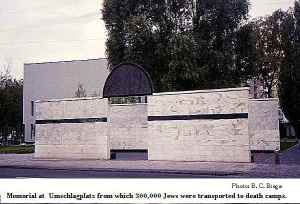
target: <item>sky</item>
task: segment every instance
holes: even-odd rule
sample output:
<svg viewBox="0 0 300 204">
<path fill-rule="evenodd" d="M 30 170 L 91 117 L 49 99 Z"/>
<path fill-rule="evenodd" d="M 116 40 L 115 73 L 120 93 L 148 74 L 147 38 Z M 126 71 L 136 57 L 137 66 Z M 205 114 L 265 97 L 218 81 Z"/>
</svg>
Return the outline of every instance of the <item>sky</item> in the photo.
<svg viewBox="0 0 300 204">
<path fill-rule="evenodd" d="M 105 46 L 106 34 L 104 23 L 101 19 L 102 0 L 1 0 L 0 15 L 0 71 L 3 71 L 3 65 L 10 64 L 10 70 L 13 75 L 18 78 L 23 78 L 23 63 L 29 63 L 63 61 L 81 59 L 105 58 Z M 252 18 L 270 14 L 275 10 L 281 8 L 285 10 L 289 7 L 293 5 L 294 0 L 250 0 L 251 4 L 250 14 Z"/>
</svg>

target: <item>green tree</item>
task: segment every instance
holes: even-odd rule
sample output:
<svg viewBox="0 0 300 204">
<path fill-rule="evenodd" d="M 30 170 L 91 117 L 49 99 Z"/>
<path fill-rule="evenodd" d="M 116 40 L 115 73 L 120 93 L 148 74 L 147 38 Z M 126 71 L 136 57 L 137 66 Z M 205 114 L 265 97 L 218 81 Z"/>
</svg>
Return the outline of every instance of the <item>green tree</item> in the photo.
<svg viewBox="0 0 300 204">
<path fill-rule="evenodd" d="M 236 37 L 237 35 L 237 42 L 235 47 L 236 59 L 236 64 L 237 70 L 234 75 L 234 76 L 242 81 L 242 82 L 247 83 L 247 80 L 251 80 L 254 78 L 256 71 L 256 65 L 255 63 L 257 55 L 256 50 L 256 37 L 254 30 L 255 26 L 255 22 L 249 22 L 241 27 L 237 32 Z"/>
<path fill-rule="evenodd" d="M 167 0 L 163 1 L 159 0 L 126 0 L 122 1 L 114 0 L 105 0 L 102 12 L 106 27 L 108 31 L 107 49 L 106 51 L 110 67 L 112 67 L 122 62 L 127 61 L 134 62 L 145 67 L 152 77 L 156 91 L 197 89 L 202 88 L 214 88 L 228 86 L 236 86 L 240 84 L 240 79 L 236 75 L 237 71 L 235 55 L 236 37 L 236 32 L 244 19 L 246 21 L 249 5 L 248 0 L 229 0 L 225 1 L 213 0 Z"/>
<path fill-rule="evenodd" d="M 198 67 L 202 67 L 202 70 L 206 70 L 208 75 L 204 78 L 208 79 L 206 83 L 207 88 L 231 87 L 240 85 L 241 81 L 239 77 L 240 67 L 236 66 L 236 60 L 237 32 L 241 26 L 247 19 L 248 16 L 249 2 L 245 0 L 197 0 L 195 4 L 195 9 L 193 19 L 194 28 L 193 29 L 194 38 L 196 42 L 198 53 L 197 52 Z"/>
<path fill-rule="evenodd" d="M 291 29 L 286 30 L 286 34 L 285 38 L 286 42 L 286 58 L 284 62 L 281 70 L 279 80 L 280 78 L 279 89 L 279 95 L 281 106 L 285 114 L 289 120 L 293 123 L 299 137 L 300 134 L 300 76 L 300 2 L 299 0 L 295 2 L 294 14 L 295 18 L 295 28 L 293 33 Z"/>
<path fill-rule="evenodd" d="M 8 70 L 3 71 L 5 72 L 0 72 L 0 127 L 14 127 L 21 126 L 22 124 L 23 117 L 22 116 L 23 113 L 22 108 L 22 104 L 23 96 L 22 98 L 23 88 L 23 80 L 17 80 L 13 78 Z"/>
<path fill-rule="evenodd" d="M 291 44 L 291 39 L 294 32 L 294 20 L 293 13 L 289 11 L 276 10 L 271 16 L 261 17 L 250 22 L 241 28 L 238 35 L 239 39 L 237 54 L 238 61 L 237 65 L 245 69 L 246 73 L 243 76 L 247 76 L 253 80 L 262 82 L 265 90 L 266 90 L 266 97 L 275 97 L 274 92 L 277 88 L 280 69 L 287 57 L 287 53 L 289 52 Z"/>
</svg>

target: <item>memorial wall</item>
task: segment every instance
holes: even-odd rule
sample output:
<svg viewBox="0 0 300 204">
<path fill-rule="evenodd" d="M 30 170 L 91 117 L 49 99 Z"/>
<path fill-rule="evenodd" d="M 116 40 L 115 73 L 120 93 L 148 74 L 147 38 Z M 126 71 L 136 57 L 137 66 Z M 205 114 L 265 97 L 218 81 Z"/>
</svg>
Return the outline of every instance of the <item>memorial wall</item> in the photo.
<svg viewBox="0 0 300 204">
<path fill-rule="evenodd" d="M 148 149 L 148 132 L 147 109 L 147 104 L 121 104 L 119 105 L 109 105 L 109 115 L 108 120 L 109 124 L 109 132 L 108 130 L 110 149 L 117 150 L 137 150 Z"/>
<path fill-rule="evenodd" d="M 250 146 L 251 150 L 260 151 L 271 151 L 280 150 L 280 145 L 279 122 L 279 109 L 278 99 L 250 99 L 249 102 L 249 126 Z"/>
<path fill-rule="evenodd" d="M 180 92 L 157 93 L 147 97 L 149 103 L 133 104 L 109 104 L 107 99 L 98 97 L 40 101 L 35 101 L 36 132 L 35 157 L 40 158 L 85 159 L 110 159 L 110 150 L 148 150 L 148 160 L 188 161 L 240 162 L 250 162 L 251 150 L 269 150 L 273 151 L 279 148 L 278 111 L 278 101 L 273 99 L 265 100 L 249 100 L 248 95 L 248 88 L 234 88 L 232 89 L 204 90 Z"/>
<path fill-rule="evenodd" d="M 149 125 L 149 159 L 152 160 L 193 161 L 209 161 L 232 162 L 250 162 L 249 136 L 248 133 L 248 88 L 242 88 L 240 89 L 224 89 L 184 92 L 162 93 L 149 96 L 148 103 L 148 114 L 150 118 Z"/>
<path fill-rule="evenodd" d="M 35 157 L 40 158 L 88 159 L 109 159 L 109 153 L 107 115 L 107 99 L 99 98 L 86 98 L 82 99 L 67 99 L 61 100 L 39 101 L 35 102 L 36 128 Z"/>
</svg>

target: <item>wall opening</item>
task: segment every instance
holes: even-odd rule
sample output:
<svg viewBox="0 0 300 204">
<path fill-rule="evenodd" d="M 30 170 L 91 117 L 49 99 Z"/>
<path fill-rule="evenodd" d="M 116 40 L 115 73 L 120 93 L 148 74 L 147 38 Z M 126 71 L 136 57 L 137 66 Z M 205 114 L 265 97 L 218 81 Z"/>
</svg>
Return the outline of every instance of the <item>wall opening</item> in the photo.
<svg viewBox="0 0 300 204">
<path fill-rule="evenodd" d="M 120 150 L 115 149 L 111 150 L 110 151 L 110 159 L 113 160 L 148 160 L 148 150 L 146 149 L 139 149 L 133 150 L 135 149 L 124 150 Z"/>
</svg>

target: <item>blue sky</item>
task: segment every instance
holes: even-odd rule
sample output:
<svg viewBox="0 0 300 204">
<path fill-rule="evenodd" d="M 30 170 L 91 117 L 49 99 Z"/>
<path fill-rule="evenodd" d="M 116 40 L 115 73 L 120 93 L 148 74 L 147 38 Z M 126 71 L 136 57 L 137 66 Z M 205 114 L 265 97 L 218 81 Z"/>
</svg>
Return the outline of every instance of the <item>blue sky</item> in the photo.
<svg viewBox="0 0 300 204">
<path fill-rule="evenodd" d="M 11 72 L 20 79 L 23 75 L 23 63 L 27 63 L 53 61 L 80 59 L 87 59 L 105 57 L 105 44 L 106 34 L 104 24 L 100 19 L 101 15 L 100 10 L 101 10 L 102 0 L 51 0 L 46 1 L 36 0 L 2 0 L 0 10 L 0 70 L 1 64 L 11 62 Z M 275 10 L 279 8 L 286 9 L 293 4 L 294 0 L 251 0 L 251 7 L 250 16 L 255 17 L 270 14 Z"/>
</svg>

